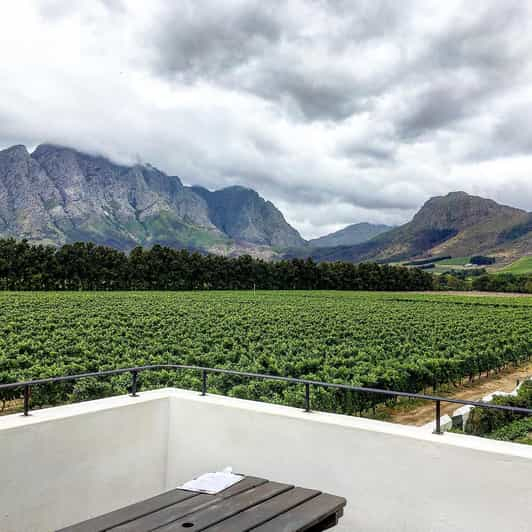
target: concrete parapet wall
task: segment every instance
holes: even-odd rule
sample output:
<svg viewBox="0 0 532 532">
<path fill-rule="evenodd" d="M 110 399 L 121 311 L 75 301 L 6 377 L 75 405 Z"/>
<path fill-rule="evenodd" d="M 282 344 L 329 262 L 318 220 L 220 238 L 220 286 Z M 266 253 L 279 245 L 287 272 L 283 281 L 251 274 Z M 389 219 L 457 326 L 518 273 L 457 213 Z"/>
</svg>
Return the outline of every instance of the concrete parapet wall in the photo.
<svg viewBox="0 0 532 532">
<path fill-rule="evenodd" d="M 298 409 L 210 395 L 202 397 L 196 392 L 172 389 L 143 392 L 138 398 L 124 396 L 37 411 L 29 418 L 13 415 L 0 418 L 0 530 L 4 532 L 49 531 L 163 492 L 199 474 L 231 466 L 235 471 L 330 492 L 348 498 L 348 507 L 337 531 L 466 532 L 530 531 L 532 519 L 532 447 L 448 433 L 438 436 L 419 428 L 326 413 L 305 413 Z"/>
</svg>

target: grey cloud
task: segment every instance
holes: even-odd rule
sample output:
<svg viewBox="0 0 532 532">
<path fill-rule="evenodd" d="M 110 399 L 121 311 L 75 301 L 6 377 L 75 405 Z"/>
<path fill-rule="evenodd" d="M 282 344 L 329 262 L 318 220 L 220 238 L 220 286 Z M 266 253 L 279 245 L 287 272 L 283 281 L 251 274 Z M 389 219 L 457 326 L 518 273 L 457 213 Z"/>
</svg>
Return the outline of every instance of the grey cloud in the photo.
<svg viewBox="0 0 532 532">
<path fill-rule="evenodd" d="M 248 2 L 226 3 L 213 0 L 181 1 L 166 12 L 160 27 L 155 28 L 155 44 L 159 54 L 157 66 L 163 74 L 186 79 L 204 78 L 209 79 L 241 64 L 251 61 L 262 54 L 265 48 L 280 39 L 283 28 L 280 3 L 276 0 L 269 2 Z"/>
<path fill-rule="evenodd" d="M 394 0 L 358 0 L 356 3 L 351 0 L 325 0 L 320 3 L 326 7 L 328 11 L 333 13 L 344 21 L 344 26 L 351 36 L 358 39 L 381 37 L 388 34 L 405 23 L 405 18 L 409 18 L 409 12 L 412 7 L 412 2 L 409 0 L 405 0 L 401 2 Z"/>
<path fill-rule="evenodd" d="M 355 114 L 372 111 L 377 101 L 395 91 L 409 95 L 407 113 L 392 113 L 388 120 L 397 120 L 398 142 L 403 135 L 408 139 L 435 130 L 466 116 L 502 87 L 512 85 L 527 60 L 527 43 L 522 34 L 526 33 L 529 8 L 524 0 L 488 1 L 476 6 L 478 12 L 475 16 L 459 11 L 443 26 L 421 34 L 417 17 L 419 6 L 416 2 L 320 0 L 311 1 L 263 2 L 256 0 L 225 3 L 202 0 L 167 9 L 161 26 L 150 32 L 157 57 L 156 67 L 159 74 L 190 83 L 205 81 L 239 91 L 244 91 L 274 103 L 294 118 L 303 121 L 325 120 L 341 121 Z M 384 46 L 397 56 L 379 69 L 379 52 Z M 423 35 L 423 45 L 413 53 L 411 42 L 419 35 Z"/>
<path fill-rule="evenodd" d="M 495 2 L 484 2 L 475 17 L 461 17 L 458 12 L 429 42 L 424 53 L 413 63 L 404 75 L 405 90 L 409 92 L 403 112 L 399 113 L 396 121 L 399 139 L 407 140 L 451 126 L 459 121 L 486 111 L 493 98 L 504 96 L 506 90 L 511 89 L 526 81 L 526 66 L 530 63 L 529 48 L 530 42 L 529 27 L 530 7 L 523 1 Z"/>
<path fill-rule="evenodd" d="M 499 149 L 496 149 L 496 153 L 500 156 L 530 155 L 532 152 L 532 103 L 513 110 L 498 123 L 495 129 L 493 139 L 493 144 L 498 145 Z"/>
<path fill-rule="evenodd" d="M 388 137 L 382 138 L 371 138 L 367 137 L 362 139 L 358 138 L 338 143 L 336 154 L 341 157 L 346 157 L 362 163 L 365 165 L 376 165 L 391 164 L 395 161 L 395 157 L 397 148 L 397 144 L 394 139 Z"/>
<path fill-rule="evenodd" d="M 456 69 L 461 68 L 477 70 L 485 75 L 491 73 L 493 78 L 504 78 L 503 73 L 517 70 L 522 65 L 523 55 L 526 34 L 529 30 L 527 20 L 530 15 L 530 9 L 526 2 L 519 0 L 507 0 L 503 2 L 490 0 L 475 7 L 479 9 L 473 18 L 471 15 L 464 17 L 459 12 L 450 20 L 449 24 L 438 34 L 434 40 L 427 60 L 442 68 L 449 69 Z"/>
<path fill-rule="evenodd" d="M 247 169 L 243 172 L 235 168 L 227 168 L 224 172 L 226 176 L 231 176 L 229 183 L 250 183 L 267 197 L 295 201 L 312 205 L 325 205 L 338 202 L 343 202 L 355 207 L 377 211 L 382 209 L 391 210 L 409 210 L 419 205 L 419 197 L 410 197 L 406 194 L 399 197 L 393 192 L 389 193 L 380 189 L 379 184 L 368 178 L 352 176 L 351 186 L 334 186 L 325 179 L 320 182 L 312 181 L 303 185 L 281 175 L 274 175 L 269 168 L 259 170 Z"/>
<path fill-rule="evenodd" d="M 80 12 L 79 6 L 73 0 L 41 0 L 38 5 L 40 14 L 45 18 L 54 19 L 65 17 Z M 101 6 L 110 12 L 117 13 L 125 13 L 126 7 L 123 0 L 91 0 L 92 4 Z"/>
<path fill-rule="evenodd" d="M 431 87 L 408 100 L 409 105 L 405 108 L 403 113 L 396 122 L 400 138 L 408 140 L 449 125 L 455 121 L 463 118 L 475 112 L 475 108 L 478 104 L 478 97 L 484 91 L 480 88 L 471 89 L 454 85 L 443 87 Z"/>
<path fill-rule="evenodd" d="M 242 83 L 243 88 L 253 93 L 269 100 L 277 100 L 300 118 L 304 120 L 341 120 L 367 108 L 368 102 L 358 100 L 356 96 L 357 91 L 353 86 L 353 81 L 349 75 L 340 75 L 331 72 L 319 77 L 312 72 L 306 72 L 297 65 L 287 61 L 283 62 L 279 61 L 274 65 L 254 74 Z"/>
<path fill-rule="evenodd" d="M 343 1 L 284 2 L 255 0 L 233 3 L 229 10 L 224 3 L 201 0 L 171 9 L 165 14 L 164 21 L 146 37 L 152 40 L 157 53 L 156 68 L 159 74 L 190 83 L 205 80 L 237 90 L 243 90 L 279 104 L 304 119 L 317 120 L 324 119 L 341 120 L 368 107 L 368 98 L 382 90 L 389 75 L 377 80 L 364 80 L 364 76 L 351 61 L 365 52 L 361 44 L 368 45 L 391 34 L 404 18 L 405 2 L 399 8 L 396 2 L 361 1 L 354 7 Z M 311 36 L 306 33 L 306 22 L 312 23 L 314 19 L 324 22 Z M 313 65 L 315 52 L 328 59 L 317 71 Z M 338 58 L 343 60 L 344 66 L 337 65 Z M 327 32 L 328 24 L 335 28 Z"/>
<path fill-rule="evenodd" d="M 148 161 L 189 183 L 215 188 L 236 184 L 252 187 L 283 208 L 286 216 L 317 234 L 320 227 L 359 221 L 404 221 L 427 197 L 460 188 L 481 194 L 532 205 L 527 177 L 532 173 L 532 132 L 529 125 L 532 114 L 532 4 L 525 0 L 444 3 L 433 0 L 196 0 L 135 2 L 108 0 L 81 3 L 62 0 L 35 0 L 35 18 L 22 8 L 15 19 L 24 32 L 7 20 L 17 7 L 0 20 L 0 145 L 49 141 L 103 154 L 123 162 Z M 504 181 L 492 167 L 503 156 L 514 173 Z M 475 166 L 480 162 L 493 170 L 487 177 Z M 32 34 L 33 50 L 25 46 L 27 34 Z"/>
<path fill-rule="evenodd" d="M 286 146 L 278 139 L 266 134 L 263 130 L 251 131 L 248 138 L 254 149 L 264 157 L 269 157 L 274 156 L 279 157 L 286 156 L 290 153 Z"/>
</svg>

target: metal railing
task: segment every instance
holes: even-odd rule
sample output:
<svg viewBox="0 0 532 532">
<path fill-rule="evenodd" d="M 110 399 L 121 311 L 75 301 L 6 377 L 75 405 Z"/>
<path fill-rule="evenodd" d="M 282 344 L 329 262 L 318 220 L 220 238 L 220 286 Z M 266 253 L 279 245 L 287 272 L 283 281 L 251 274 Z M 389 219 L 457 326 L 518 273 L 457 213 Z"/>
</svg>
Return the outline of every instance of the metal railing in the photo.
<svg viewBox="0 0 532 532">
<path fill-rule="evenodd" d="M 62 382 L 75 381 L 86 378 L 116 375 L 130 373 L 131 379 L 130 396 L 138 397 L 138 374 L 145 371 L 168 369 L 197 371 L 201 373 L 201 396 L 207 395 L 208 389 L 208 374 L 223 374 L 256 379 L 278 381 L 305 386 L 304 408 L 305 412 L 311 412 L 311 401 L 310 390 L 311 386 L 345 390 L 357 392 L 377 394 L 390 397 L 405 397 L 435 402 L 435 434 L 444 434 L 441 430 L 441 403 L 444 402 L 490 409 L 507 411 L 520 414 L 532 415 L 532 409 L 450 398 L 414 393 L 348 385 L 348 384 L 331 383 L 313 380 L 303 379 L 217 368 L 211 368 L 199 366 L 171 364 L 159 364 L 125 368 L 57 377 L 47 378 L 4 384 L 0 384 L 0 390 L 22 388 L 24 401 L 24 416 L 28 416 L 30 411 L 30 397 L 31 387 L 46 384 Z"/>
</svg>

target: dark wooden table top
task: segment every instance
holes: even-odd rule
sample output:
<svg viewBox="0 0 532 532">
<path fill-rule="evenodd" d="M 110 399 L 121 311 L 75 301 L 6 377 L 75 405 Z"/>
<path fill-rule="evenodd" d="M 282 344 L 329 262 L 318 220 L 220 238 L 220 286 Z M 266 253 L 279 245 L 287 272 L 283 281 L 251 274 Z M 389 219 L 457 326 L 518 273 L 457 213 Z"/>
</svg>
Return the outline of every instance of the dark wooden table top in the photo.
<svg viewBox="0 0 532 532">
<path fill-rule="evenodd" d="M 335 526 L 342 515 L 346 499 L 312 490 L 252 477 L 244 477 L 244 479 L 216 495 L 208 495 L 179 489 L 175 489 L 149 499 L 63 529 L 61 532 L 94 532 L 111 530 L 115 532 L 143 532 L 155 530 L 162 532 L 178 531 L 241 532 L 252 530 L 258 532 L 317 532 Z"/>
</svg>

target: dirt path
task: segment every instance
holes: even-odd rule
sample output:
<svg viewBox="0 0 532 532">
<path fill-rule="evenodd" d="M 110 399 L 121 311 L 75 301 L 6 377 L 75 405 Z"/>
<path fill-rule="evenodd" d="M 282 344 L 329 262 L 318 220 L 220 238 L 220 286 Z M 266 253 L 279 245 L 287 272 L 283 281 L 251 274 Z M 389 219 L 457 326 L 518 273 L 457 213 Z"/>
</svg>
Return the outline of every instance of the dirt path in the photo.
<svg viewBox="0 0 532 532">
<path fill-rule="evenodd" d="M 4 410 L 2 410 L 2 403 L 0 400 L 0 416 L 3 415 L 7 415 L 19 412 L 23 410 L 23 400 L 21 399 L 16 399 L 18 400 L 8 401 L 6 402 Z"/>
<path fill-rule="evenodd" d="M 504 370 L 499 374 L 482 377 L 470 384 L 463 385 L 460 389 L 446 394 L 437 394 L 443 396 L 460 399 L 471 400 L 481 400 L 483 396 L 495 391 L 503 391 L 510 392 L 515 388 L 517 379 L 521 381 L 532 375 L 532 362 L 515 369 L 515 368 Z M 408 401 L 404 401 L 401 406 L 390 410 L 390 421 L 403 424 L 420 426 L 434 420 L 434 406 L 433 402 L 424 401 L 421 405 L 408 405 Z M 441 414 L 450 414 L 461 405 L 449 403 L 441 403 Z"/>
</svg>

